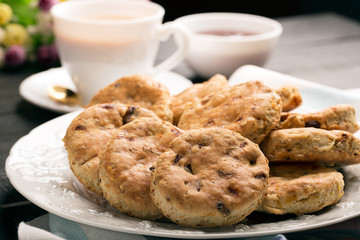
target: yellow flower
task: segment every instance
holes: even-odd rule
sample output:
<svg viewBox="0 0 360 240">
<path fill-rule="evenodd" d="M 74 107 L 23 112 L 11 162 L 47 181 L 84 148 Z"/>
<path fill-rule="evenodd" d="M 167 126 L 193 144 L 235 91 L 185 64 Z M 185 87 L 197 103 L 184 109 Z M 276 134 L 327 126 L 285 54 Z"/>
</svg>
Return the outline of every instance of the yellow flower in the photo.
<svg viewBox="0 0 360 240">
<path fill-rule="evenodd" d="M 5 32 L 4 28 L 0 27 L 0 46 L 3 41 L 5 36 Z"/>
<path fill-rule="evenodd" d="M 0 26 L 3 25 L 7 24 L 10 20 L 13 14 L 12 10 L 10 6 L 4 3 L 0 3 Z"/>
<path fill-rule="evenodd" d="M 3 40 L 3 44 L 6 46 L 15 45 L 24 45 L 26 42 L 28 38 L 28 34 L 26 30 L 22 25 L 15 23 L 10 23 L 12 24 L 8 24 L 5 28 L 5 35 Z"/>
</svg>

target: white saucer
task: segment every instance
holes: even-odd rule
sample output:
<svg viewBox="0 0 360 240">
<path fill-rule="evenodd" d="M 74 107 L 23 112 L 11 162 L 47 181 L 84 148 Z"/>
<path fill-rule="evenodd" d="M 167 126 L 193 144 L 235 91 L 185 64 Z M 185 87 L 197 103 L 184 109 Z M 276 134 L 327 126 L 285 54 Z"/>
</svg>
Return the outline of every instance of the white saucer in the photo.
<svg viewBox="0 0 360 240">
<path fill-rule="evenodd" d="M 19 90 L 21 96 L 26 100 L 36 105 L 46 109 L 61 113 L 66 113 L 75 111 L 81 109 L 79 105 L 70 106 L 59 103 L 49 98 L 47 94 L 47 87 L 50 85 L 60 85 L 68 88 L 74 90 L 76 89 L 70 78 L 68 74 L 64 68 L 60 67 L 61 68 L 55 68 L 32 75 L 24 80 L 20 85 Z M 174 95 L 179 93 L 191 86 L 192 82 L 188 79 L 177 73 L 168 71 L 157 75 L 154 77 L 160 82 L 167 86 L 171 95 Z"/>
</svg>

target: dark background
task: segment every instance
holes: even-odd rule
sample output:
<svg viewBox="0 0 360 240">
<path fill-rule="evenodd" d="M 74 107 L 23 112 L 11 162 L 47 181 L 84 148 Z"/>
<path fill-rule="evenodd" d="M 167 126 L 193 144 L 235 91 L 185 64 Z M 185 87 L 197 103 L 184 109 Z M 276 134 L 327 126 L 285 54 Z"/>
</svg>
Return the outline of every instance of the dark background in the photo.
<svg viewBox="0 0 360 240">
<path fill-rule="evenodd" d="M 155 2 L 163 6 L 166 11 L 164 21 L 170 21 L 184 15 L 203 12 L 219 12 L 223 11 L 228 12 L 233 12 L 248 13 L 260 15 L 273 18 L 295 15 L 325 12 L 334 12 L 360 21 L 360 0 L 246 0 L 248 1 L 240 0 L 221 0 L 219 1 L 215 0 L 209 1 L 191 0 L 182 0 L 178 1 L 172 0 L 152 0 Z"/>
</svg>

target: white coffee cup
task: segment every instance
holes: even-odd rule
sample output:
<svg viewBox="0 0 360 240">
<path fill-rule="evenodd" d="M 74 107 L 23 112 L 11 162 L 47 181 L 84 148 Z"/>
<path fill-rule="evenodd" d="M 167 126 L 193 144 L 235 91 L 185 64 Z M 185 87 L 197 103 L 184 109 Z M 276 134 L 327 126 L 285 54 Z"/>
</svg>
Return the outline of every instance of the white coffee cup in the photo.
<svg viewBox="0 0 360 240">
<path fill-rule="evenodd" d="M 282 27 L 280 23 L 272 19 L 261 16 L 241 13 L 221 12 L 211 12 L 207 13 L 201 13 L 188 15 L 175 19 L 175 23 L 187 30 L 190 38 L 190 45 L 186 61 L 188 65 L 197 75 L 205 78 L 209 78 L 215 74 L 219 73 L 229 77 L 235 70 L 244 65 L 252 65 L 263 66 L 266 62 L 275 48 L 278 41 L 282 33 Z"/>
<path fill-rule="evenodd" d="M 61 62 L 68 71 L 79 93 L 82 103 L 86 105 L 97 91 L 123 76 L 139 73 L 153 75 L 163 71 L 171 70 L 185 58 L 189 43 L 188 36 L 182 29 L 171 22 L 161 24 L 165 11 L 162 6 L 148 1 L 131 1 L 121 0 L 117 1 L 107 0 L 91 0 L 87 1 L 68 1 L 57 4 L 51 9 L 54 25 L 54 32 Z M 172 34 L 177 44 L 177 49 L 166 59 L 155 66 L 154 65 L 160 42 L 165 40 Z"/>
</svg>

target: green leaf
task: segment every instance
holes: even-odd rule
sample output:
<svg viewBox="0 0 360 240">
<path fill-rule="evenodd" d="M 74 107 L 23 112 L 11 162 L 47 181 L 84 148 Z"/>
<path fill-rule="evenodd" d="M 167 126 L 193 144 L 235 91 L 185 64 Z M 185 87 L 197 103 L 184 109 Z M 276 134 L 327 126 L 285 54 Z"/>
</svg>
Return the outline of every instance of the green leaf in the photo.
<svg viewBox="0 0 360 240">
<path fill-rule="evenodd" d="M 3 0 L 4 3 L 6 3 L 12 8 L 14 16 L 15 22 L 16 22 L 25 26 L 27 26 L 36 24 L 37 19 L 36 18 L 37 14 L 39 10 L 38 8 L 34 7 L 30 3 L 34 1 L 32 0 Z"/>
<path fill-rule="evenodd" d="M 4 0 L 0 1 L 1 2 L 8 3 L 6 4 L 12 5 L 13 3 L 17 4 L 18 3 L 28 5 L 32 2 L 36 2 L 33 0 Z"/>
</svg>

